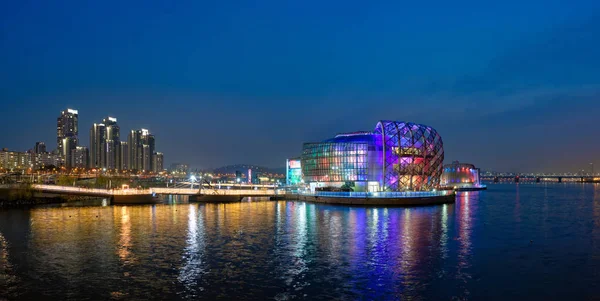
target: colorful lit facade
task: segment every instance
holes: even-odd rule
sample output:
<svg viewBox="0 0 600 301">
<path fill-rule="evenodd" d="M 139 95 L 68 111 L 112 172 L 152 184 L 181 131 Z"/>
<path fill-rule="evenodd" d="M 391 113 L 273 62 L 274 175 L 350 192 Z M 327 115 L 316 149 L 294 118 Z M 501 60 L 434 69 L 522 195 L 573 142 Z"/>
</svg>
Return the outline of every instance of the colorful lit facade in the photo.
<svg viewBox="0 0 600 301">
<path fill-rule="evenodd" d="M 443 170 L 441 181 L 441 185 L 445 186 L 461 188 L 468 187 L 480 187 L 480 178 L 479 176 L 480 170 L 472 164 L 462 163 L 455 161 L 450 164 L 444 165 Z"/>
<path fill-rule="evenodd" d="M 321 187 L 342 187 L 356 191 L 426 191 L 434 189 L 439 186 L 444 156 L 443 145 L 441 137 L 436 130 L 428 126 L 414 123 L 394 121 L 379 121 L 373 132 L 360 132 L 340 134 L 331 139 L 316 143 L 304 143 L 301 161 L 304 182 L 310 186 L 311 190 Z"/>
<path fill-rule="evenodd" d="M 293 159 L 288 159 L 286 163 L 286 185 L 289 186 L 296 186 L 301 184 L 302 182 L 302 176 L 301 159 L 299 158 L 291 158 Z"/>
</svg>

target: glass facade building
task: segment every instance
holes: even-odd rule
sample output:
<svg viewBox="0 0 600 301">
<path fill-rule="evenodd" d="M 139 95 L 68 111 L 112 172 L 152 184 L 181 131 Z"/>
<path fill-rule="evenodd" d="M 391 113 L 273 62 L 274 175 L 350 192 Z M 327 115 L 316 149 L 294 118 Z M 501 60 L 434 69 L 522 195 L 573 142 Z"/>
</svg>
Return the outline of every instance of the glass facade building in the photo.
<svg viewBox="0 0 600 301">
<path fill-rule="evenodd" d="M 304 143 L 301 160 L 304 181 L 313 189 L 320 187 L 342 187 L 355 191 L 424 191 L 433 189 L 439 185 L 444 155 L 442 138 L 433 128 L 423 125 L 405 122 L 389 121 L 380 121 L 373 132 L 360 132 L 340 134 L 331 139 L 316 143 Z"/>
</svg>

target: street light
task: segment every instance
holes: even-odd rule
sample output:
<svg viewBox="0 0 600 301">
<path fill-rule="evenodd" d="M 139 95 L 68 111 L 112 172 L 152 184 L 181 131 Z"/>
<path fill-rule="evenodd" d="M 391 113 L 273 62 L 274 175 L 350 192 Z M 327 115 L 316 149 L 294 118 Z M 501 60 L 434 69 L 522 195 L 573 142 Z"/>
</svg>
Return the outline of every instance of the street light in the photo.
<svg viewBox="0 0 600 301">
<path fill-rule="evenodd" d="M 193 184 L 195 180 L 196 182 L 196 177 L 193 175 L 190 176 L 191 188 L 189 189 L 193 189 Z"/>
<path fill-rule="evenodd" d="M 238 191 L 240 188 L 240 180 L 239 176 L 236 180 L 238 184 Z"/>
</svg>

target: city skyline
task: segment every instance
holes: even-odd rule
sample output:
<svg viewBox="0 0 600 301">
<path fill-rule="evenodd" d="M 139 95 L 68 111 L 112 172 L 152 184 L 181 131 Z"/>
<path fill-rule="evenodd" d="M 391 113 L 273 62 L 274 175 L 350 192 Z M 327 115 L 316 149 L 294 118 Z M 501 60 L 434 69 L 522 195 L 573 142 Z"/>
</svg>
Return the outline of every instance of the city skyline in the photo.
<svg viewBox="0 0 600 301">
<path fill-rule="evenodd" d="M 327 138 L 330 132 L 346 132 L 357 128 L 368 129 L 379 119 L 396 120 L 432 125 L 444 138 L 447 163 L 456 160 L 475 164 L 485 170 L 513 172 L 572 172 L 586 168 L 591 163 L 599 164 L 600 142 L 594 140 L 595 119 L 600 113 L 600 63 L 595 56 L 599 51 L 600 3 L 585 0 L 572 3 L 537 1 L 505 1 L 492 7 L 468 0 L 464 6 L 438 2 L 434 7 L 419 3 L 360 4 L 356 2 L 285 4 L 269 1 L 259 4 L 242 2 L 238 12 L 221 3 L 118 5 L 108 2 L 55 4 L 10 3 L 2 13 L 0 37 L 0 93 L 9 130 L 0 133 L 1 147 L 27 151 L 35 141 L 44 141 L 50 149 L 55 134 L 47 130 L 58 112 L 70 106 L 80 111 L 79 141 L 89 141 L 88 126 L 108 116 L 116 116 L 122 129 L 150 128 L 161 140 L 161 151 L 167 154 L 165 165 L 183 161 L 195 168 L 213 168 L 240 162 L 278 168 L 284 166 L 286 158 L 299 156 L 303 142 L 317 142 Z M 136 22 L 128 21 L 134 13 Z"/>
<path fill-rule="evenodd" d="M 56 148 L 47 148 L 45 141 L 36 141 L 34 147 L 23 150 L 1 147 L 1 153 L 7 158 L 2 158 L 0 166 L 8 169 L 25 170 L 29 168 L 36 170 L 50 167 L 71 169 L 76 168 L 82 168 L 112 170 L 133 170 L 158 173 L 164 171 L 164 153 L 156 151 L 155 136 L 147 129 L 131 130 L 125 141 L 121 140 L 120 128 L 115 117 L 108 116 L 102 119 L 102 123 L 93 123 L 89 132 L 89 145 L 81 144 L 79 133 L 79 110 L 68 108 L 61 111 L 59 116 L 56 120 Z"/>
</svg>

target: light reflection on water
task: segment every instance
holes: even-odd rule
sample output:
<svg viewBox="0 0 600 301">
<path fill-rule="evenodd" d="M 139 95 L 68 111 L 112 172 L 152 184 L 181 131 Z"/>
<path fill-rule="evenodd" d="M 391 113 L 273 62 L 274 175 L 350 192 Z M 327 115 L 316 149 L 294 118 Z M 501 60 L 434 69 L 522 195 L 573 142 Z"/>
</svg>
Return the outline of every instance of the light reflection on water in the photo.
<svg viewBox="0 0 600 301">
<path fill-rule="evenodd" d="M 12 299 L 111 299 L 216 299 L 403 299 L 504 299 L 579 299 L 600 294 L 600 289 L 588 289 L 598 276 L 600 241 L 600 194 L 598 185 L 522 185 L 490 185 L 490 191 L 460 193 L 455 204 L 413 208 L 391 207 L 353 207 L 282 201 L 252 201 L 228 204 L 195 204 L 179 199 L 167 199 L 165 204 L 150 206 L 53 207 L 0 211 L 0 296 Z M 570 286 L 559 286 L 566 279 L 574 279 Z"/>
</svg>

